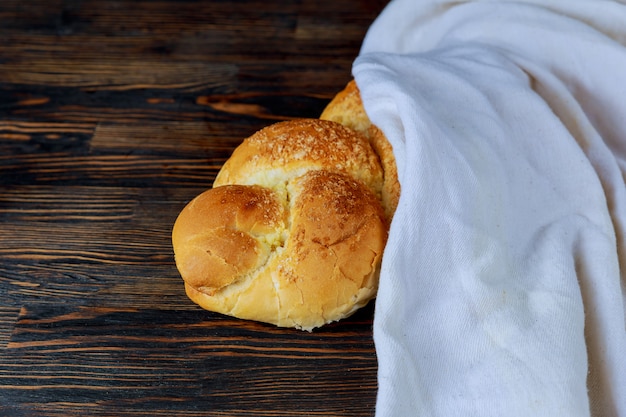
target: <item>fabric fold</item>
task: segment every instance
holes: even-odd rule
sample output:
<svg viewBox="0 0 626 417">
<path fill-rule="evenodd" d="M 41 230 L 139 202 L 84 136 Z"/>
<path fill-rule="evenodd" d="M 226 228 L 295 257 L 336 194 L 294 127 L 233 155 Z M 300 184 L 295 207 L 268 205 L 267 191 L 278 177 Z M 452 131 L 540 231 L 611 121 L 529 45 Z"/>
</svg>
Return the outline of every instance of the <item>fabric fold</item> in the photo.
<svg viewBox="0 0 626 417">
<path fill-rule="evenodd" d="M 375 313 L 374 336 L 379 364 L 378 416 L 626 416 L 626 335 L 624 301 L 626 258 L 626 99 L 626 5 L 608 1 L 509 2 L 505 1 L 421 2 L 394 0 L 371 27 L 352 69 L 369 116 L 385 133 L 394 147 L 402 193 L 384 256 Z"/>
</svg>

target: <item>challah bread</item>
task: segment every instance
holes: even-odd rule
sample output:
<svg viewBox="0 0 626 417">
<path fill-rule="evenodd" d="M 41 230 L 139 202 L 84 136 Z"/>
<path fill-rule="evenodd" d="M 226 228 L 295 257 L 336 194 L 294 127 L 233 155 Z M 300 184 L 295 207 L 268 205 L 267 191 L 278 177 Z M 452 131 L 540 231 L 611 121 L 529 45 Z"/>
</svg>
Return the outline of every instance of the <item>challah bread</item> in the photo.
<svg viewBox="0 0 626 417">
<path fill-rule="evenodd" d="M 391 145 L 381 130 L 371 123 L 364 109 L 359 90 L 355 81 L 351 80 L 344 89 L 334 97 L 321 114 L 320 119 L 335 121 L 355 130 L 366 136 L 380 159 L 384 174 L 384 179 L 381 198 L 388 219 L 392 218 L 398 204 L 400 193 L 400 185 L 398 181 L 396 162 Z"/>
<path fill-rule="evenodd" d="M 375 296 L 378 280 L 378 270 L 387 235 L 388 223 L 382 204 L 384 177 L 379 158 L 365 136 L 334 121 L 314 119 L 304 119 L 277 123 L 261 130 L 245 140 L 233 153 L 216 178 L 213 188 L 199 195 L 182 210 L 173 226 L 172 239 L 177 266 L 184 280 L 187 296 L 203 308 L 237 317 L 307 330 L 347 317 Z"/>
</svg>

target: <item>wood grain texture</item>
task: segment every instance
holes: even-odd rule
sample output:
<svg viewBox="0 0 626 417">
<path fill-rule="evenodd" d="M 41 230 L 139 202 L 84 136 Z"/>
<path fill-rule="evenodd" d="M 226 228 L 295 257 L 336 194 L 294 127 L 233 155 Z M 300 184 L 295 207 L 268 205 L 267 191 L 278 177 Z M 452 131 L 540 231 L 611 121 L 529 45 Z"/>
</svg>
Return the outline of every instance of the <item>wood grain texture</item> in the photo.
<svg viewBox="0 0 626 417">
<path fill-rule="evenodd" d="M 53 415 L 60 412 L 85 412 L 91 415 L 202 415 L 207 416 L 230 415 L 262 416 L 267 415 L 368 415 L 373 404 L 373 397 L 354 398 L 356 393 L 374 390 L 376 369 L 371 339 L 368 335 L 369 319 L 357 316 L 348 324 L 338 323 L 314 333 L 278 329 L 261 324 L 227 318 L 207 312 L 124 308 L 124 309 L 47 306 L 27 307 L 22 309 L 12 338 L 3 355 L 3 370 L 11 369 L 15 374 L 8 385 L 6 375 L 0 373 L 0 387 L 6 395 L 1 411 L 21 410 L 31 415 Z"/>
<path fill-rule="evenodd" d="M 0 3 L 0 281 L 0 416 L 372 416 L 376 397 L 376 358 L 372 338 L 372 304 L 352 317 L 310 333 L 233 319 L 201 310 L 188 300 L 174 263 L 170 235 L 176 215 L 189 200 L 210 186 L 221 165 L 244 138 L 274 121 L 318 116 L 328 102 L 346 83 L 367 28 L 384 7 L 386 0 L 279 1 L 115 0 L 5 0 Z"/>
</svg>

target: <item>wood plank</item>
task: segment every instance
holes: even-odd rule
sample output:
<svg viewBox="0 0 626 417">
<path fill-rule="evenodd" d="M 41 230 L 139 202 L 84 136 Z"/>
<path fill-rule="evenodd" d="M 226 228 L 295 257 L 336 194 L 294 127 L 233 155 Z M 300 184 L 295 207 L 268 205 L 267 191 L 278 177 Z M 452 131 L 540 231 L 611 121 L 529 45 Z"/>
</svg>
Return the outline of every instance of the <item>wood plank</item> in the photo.
<svg viewBox="0 0 626 417">
<path fill-rule="evenodd" d="M 4 0 L 1 17 L 8 22 L 4 29 L 65 35 L 81 32 L 130 37 L 143 34 L 154 37 L 159 34 L 195 33 L 202 30 L 211 32 L 222 31 L 241 31 L 240 36 L 245 37 L 248 32 L 265 32 L 269 38 L 280 31 L 292 32 L 299 7 L 298 2 L 246 2 L 245 7 L 237 7 L 226 1 L 216 1 L 201 5 L 195 0 L 163 1 L 139 0 L 126 0 L 91 2 L 50 0 L 31 0 L 28 7 L 24 7 L 20 0 Z"/>
<path fill-rule="evenodd" d="M 110 0 L 2 0 L 0 6 L 0 300 L 0 416 L 175 416 L 372 416 L 376 393 L 376 360 L 372 337 L 373 304 L 346 320 L 309 333 L 225 317 L 202 310 L 187 298 L 173 258 L 170 235 L 174 220 L 186 202 L 211 185 L 220 166 L 242 139 L 273 121 L 316 116 L 350 78 L 350 69 L 368 26 L 387 2 L 382 0 L 282 1 Z"/>
<path fill-rule="evenodd" d="M 14 186 L 0 188 L 0 216 L 3 226 L 0 230 L 0 293 L 5 305 L 19 306 L 25 300 L 36 300 L 41 303 L 56 303 L 61 298 L 68 302 L 109 305 L 157 306 L 166 302 L 175 308 L 191 306 L 184 294 L 182 283 L 174 264 L 171 243 L 171 229 L 178 213 L 187 202 L 206 188 L 167 188 L 159 189 L 143 188 L 70 186 Z"/>
<path fill-rule="evenodd" d="M 252 31 L 244 27 L 231 30 L 213 30 L 209 27 L 204 27 L 205 33 L 199 32 L 190 33 L 180 30 L 175 34 L 155 35 L 151 33 L 137 33 L 132 35 L 97 33 L 76 33 L 69 35 L 59 35 L 55 33 L 17 33 L 0 30 L 0 34 L 4 34 L 8 42 L 0 52 L 6 57 L 8 63 L 47 62 L 59 70 L 67 69 L 71 70 L 90 65 L 96 72 L 95 63 L 105 63 L 108 73 L 123 76 L 122 72 L 114 69 L 111 64 L 118 63 L 124 66 L 126 61 L 138 66 L 144 58 L 147 64 L 158 63 L 163 66 L 169 62 L 173 64 L 186 63 L 193 68 L 200 66 L 208 68 L 212 65 L 235 69 L 237 63 L 290 64 L 290 61 L 313 66 L 320 59 L 325 63 L 341 63 L 354 58 L 354 49 L 359 47 L 364 31 L 362 27 L 352 34 L 345 34 L 338 38 L 338 33 L 344 29 L 338 26 L 330 31 L 328 26 L 316 26 L 311 20 L 297 37 L 293 29 L 275 34 L 269 33 L 263 29 Z M 149 65 L 144 65 L 145 70 L 150 70 Z M 332 55 L 327 48 L 334 48 Z"/>
<path fill-rule="evenodd" d="M 189 122 L 169 121 L 135 124 L 103 123 L 98 125 L 90 144 L 92 152 L 104 153 L 106 152 L 125 153 L 133 149 L 140 149 L 142 153 L 180 155 L 194 155 L 204 158 L 218 151 L 223 156 L 228 157 L 232 151 L 244 138 L 249 133 L 248 129 L 242 130 L 239 124 L 235 126 L 231 123 L 208 123 L 204 121 Z M 220 166 L 225 161 L 216 161 Z"/>
<path fill-rule="evenodd" d="M 311 333 L 229 318 L 202 311 L 177 311 L 67 307 L 57 306 L 23 308 L 7 348 L 0 355 L 0 411 L 17 411 L 34 416 L 67 413 L 97 415 L 143 415 L 264 416 L 372 416 L 376 385 L 376 361 L 371 338 L 370 321 L 365 310 L 347 322 L 337 323 Z M 354 391 L 361 393 L 360 401 L 352 401 Z"/>
<path fill-rule="evenodd" d="M 16 185 L 34 183 L 56 185 L 87 185 L 140 187 L 152 181 L 159 182 L 162 187 L 201 186 L 210 186 L 221 164 L 227 158 L 223 154 L 213 161 L 196 157 L 195 158 L 135 155 L 69 156 L 65 153 L 56 153 L 44 154 L 38 153 L 18 158 L 11 156 L 0 156 L 1 169 L 6 172 L 3 176 L 3 183 Z"/>
<path fill-rule="evenodd" d="M 6 347 L 9 341 L 15 325 L 17 321 L 20 308 L 15 306 L 0 305 L 0 351 Z"/>
<path fill-rule="evenodd" d="M 304 7 L 296 4 L 240 8 L 236 10 L 225 2 L 211 2 L 199 8 L 196 2 L 181 2 L 174 6 L 165 2 L 117 2 L 113 8 L 109 2 L 97 2 L 89 8 L 69 4 L 49 6 L 47 1 L 25 9 L 12 0 L 5 8 L 4 17 L 10 23 L 0 30 L 5 42 L 0 54 L 0 79 L 10 83 L 61 86 L 76 86 L 93 89 L 165 88 L 198 89 L 231 86 L 233 79 L 242 80 L 239 72 L 244 64 L 257 63 L 294 66 L 289 72 L 298 74 L 297 67 L 312 69 L 318 74 L 323 74 L 327 68 L 348 68 L 361 41 L 373 12 L 352 7 L 350 2 L 340 2 L 329 10 L 316 8 L 300 12 Z M 29 25 L 29 30 L 20 32 L 24 24 Z M 47 13 L 38 12 L 42 8 L 50 9 Z M 243 74 L 255 74 L 244 70 Z"/>
</svg>

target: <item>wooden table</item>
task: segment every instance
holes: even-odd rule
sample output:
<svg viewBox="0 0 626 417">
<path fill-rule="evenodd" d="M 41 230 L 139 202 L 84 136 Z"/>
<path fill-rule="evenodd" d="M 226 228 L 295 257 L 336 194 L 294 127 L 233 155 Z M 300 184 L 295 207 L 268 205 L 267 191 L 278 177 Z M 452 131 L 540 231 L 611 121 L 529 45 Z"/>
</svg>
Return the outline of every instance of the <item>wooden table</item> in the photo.
<svg viewBox="0 0 626 417">
<path fill-rule="evenodd" d="M 211 185 L 217 171 L 241 140 L 268 123 L 296 117 L 317 117 L 330 98 L 345 85 L 367 28 L 385 5 L 385 0 L 261 1 L 2 0 L 0 10 L 0 416 L 373 416 L 377 383 L 371 305 L 349 319 L 310 333 L 229 318 L 202 310 L 188 300 L 173 261 L 170 234 L 174 220 L 187 201 Z"/>
</svg>

